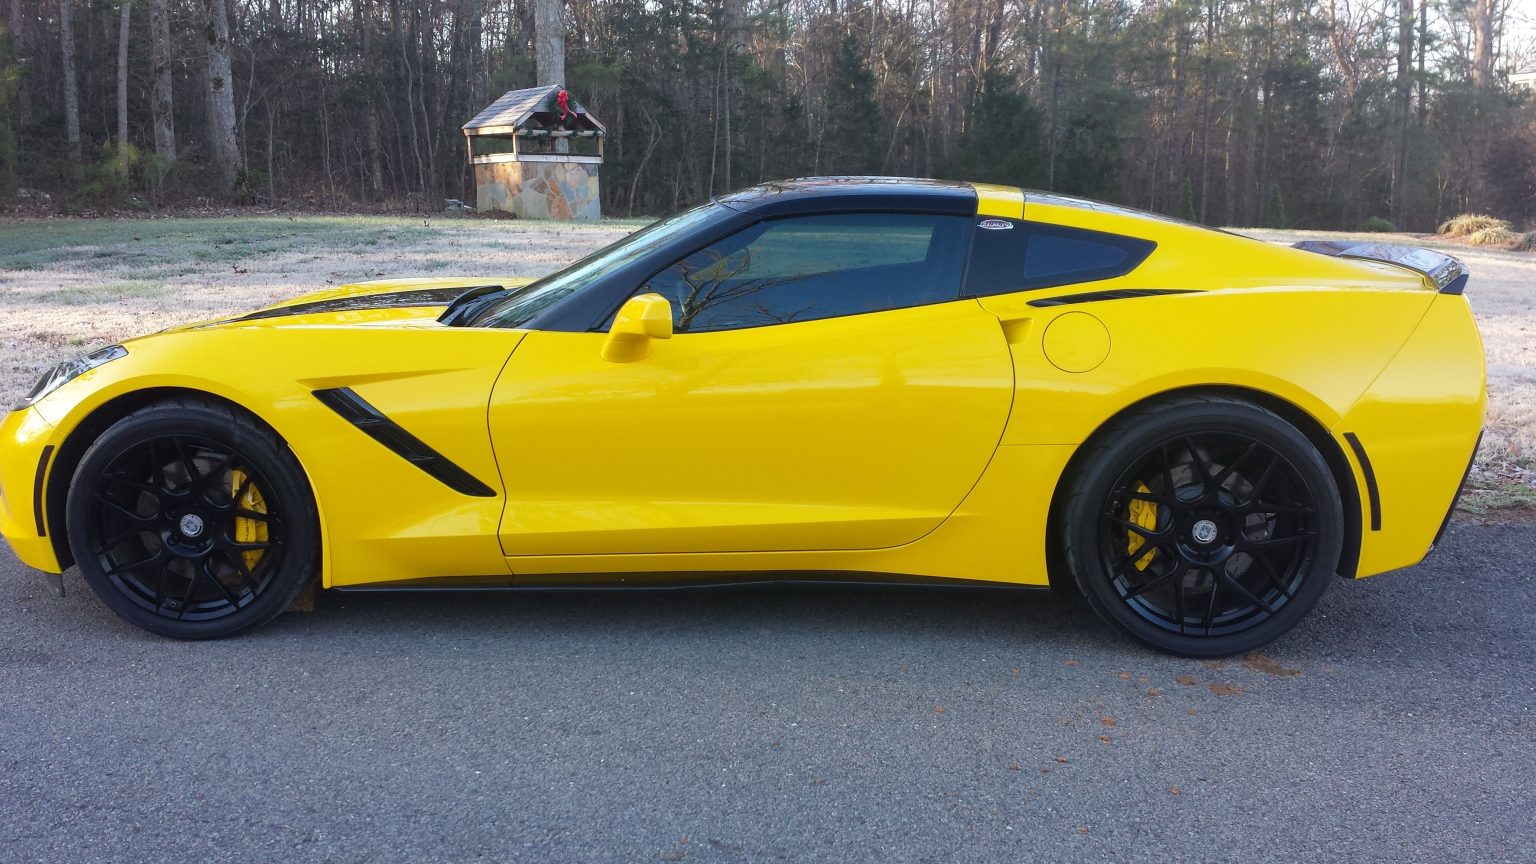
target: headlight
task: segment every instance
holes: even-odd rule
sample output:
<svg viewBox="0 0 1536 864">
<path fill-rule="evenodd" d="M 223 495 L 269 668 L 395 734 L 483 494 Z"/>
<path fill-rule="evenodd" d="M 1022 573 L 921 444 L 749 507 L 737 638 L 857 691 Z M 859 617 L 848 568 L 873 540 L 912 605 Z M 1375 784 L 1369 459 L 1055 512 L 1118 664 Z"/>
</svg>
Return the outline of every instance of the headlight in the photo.
<svg viewBox="0 0 1536 864">
<path fill-rule="evenodd" d="M 21 401 L 14 406 L 12 410 L 21 410 L 31 406 L 69 381 L 94 368 L 127 355 L 127 351 L 122 345 L 113 345 L 76 358 L 65 361 L 47 370 Z"/>
</svg>

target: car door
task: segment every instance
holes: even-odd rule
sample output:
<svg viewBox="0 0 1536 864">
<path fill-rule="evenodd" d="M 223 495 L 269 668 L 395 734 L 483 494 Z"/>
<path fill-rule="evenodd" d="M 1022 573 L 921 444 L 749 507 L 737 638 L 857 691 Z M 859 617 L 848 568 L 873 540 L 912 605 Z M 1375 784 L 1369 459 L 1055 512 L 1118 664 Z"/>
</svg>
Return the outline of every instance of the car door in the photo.
<svg viewBox="0 0 1536 864">
<path fill-rule="evenodd" d="M 977 481 L 998 443 L 1012 399 L 1012 365 L 998 321 L 973 299 L 959 299 L 972 218 L 920 213 L 843 213 L 784 217 L 757 222 L 658 271 L 633 292 L 665 296 L 671 306 L 674 335 L 651 342 L 647 356 L 629 363 L 603 359 L 604 332 L 529 332 L 493 389 L 489 414 L 492 438 L 508 494 L 500 537 L 506 555 L 726 552 L 883 548 L 914 541 L 941 523 Z"/>
</svg>

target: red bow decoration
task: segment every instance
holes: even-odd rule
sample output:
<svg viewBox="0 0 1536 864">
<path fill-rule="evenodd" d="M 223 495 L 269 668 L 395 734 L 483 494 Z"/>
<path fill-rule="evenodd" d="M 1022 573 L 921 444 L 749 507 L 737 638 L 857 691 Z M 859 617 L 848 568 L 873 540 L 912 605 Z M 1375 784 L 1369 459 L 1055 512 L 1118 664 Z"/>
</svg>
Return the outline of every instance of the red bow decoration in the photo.
<svg viewBox="0 0 1536 864">
<path fill-rule="evenodd" d="M 564 123 L 568 114 L 572 114 L 569 104 L 570 98 L 568 91 L 562 89 L 557 94 L 557 103 L 561 109 L 560 121 Z"/>
</svg>

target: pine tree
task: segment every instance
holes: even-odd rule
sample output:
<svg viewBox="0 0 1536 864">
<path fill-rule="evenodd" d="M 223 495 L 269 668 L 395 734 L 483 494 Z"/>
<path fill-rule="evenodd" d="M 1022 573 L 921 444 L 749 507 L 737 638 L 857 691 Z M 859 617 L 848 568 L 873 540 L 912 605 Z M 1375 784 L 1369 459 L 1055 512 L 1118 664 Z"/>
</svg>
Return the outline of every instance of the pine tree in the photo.
<svg viewBox="0 0 1536 864">
<path fill-rule="evenodd" d="M 832 68 L 826 98 L 821 165 L 821 172 L 829 174 L 878 174 L 882 168 L 880 111 L 875 96 L 875 79 L 865 63 L 864 51 L 849 31 L 842 36 Z"/>
<path fill-rule="evenodd" d="M 1179 218 L 1192 222 L 1198 222 L 1192 181 L 1186 177 L 1182 185 L 1180 195 L 1180 204 L 1178 214 Z"/>
<path fill-rule="evenodd" d="M 1269 192 L 1266 216 L 1267 227 L 1281 229 L 1288 227 L 1283 198 L 1278 184 L 1271 184 Z"/>
<path fill-rule="evenodd" d="M 1045 160 L 1040 125 L 1040 115 L 1013 77 L 994 70 L 988 70 L 970 100 L 967 127 L 955 143 L 955 149 L 943 173 L 954 179 L 996 183 L 1015 186 L 1042 187 L 1045 181 Z"/>
</svg>

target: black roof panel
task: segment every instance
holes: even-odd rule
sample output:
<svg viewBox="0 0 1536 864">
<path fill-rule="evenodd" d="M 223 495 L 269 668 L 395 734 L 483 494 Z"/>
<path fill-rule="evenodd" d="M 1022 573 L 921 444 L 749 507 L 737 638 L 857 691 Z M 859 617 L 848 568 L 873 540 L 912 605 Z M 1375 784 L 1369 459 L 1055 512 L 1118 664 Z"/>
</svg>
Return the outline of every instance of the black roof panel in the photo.
<svg viewBox="0 0 1536 864">
<path fill-rule="evenodd" d="M 977 194 L 968 183 L 912 178 L 855 176 L 802 178 L 766 183 L 720 196 L 716 199 L 719 203 L 738 211 L 764 217 L 799 214 L 868 210 L 902 212 L 933 212 L 960 215 L 975 215 L 977 208 Z"/>
</svg>

